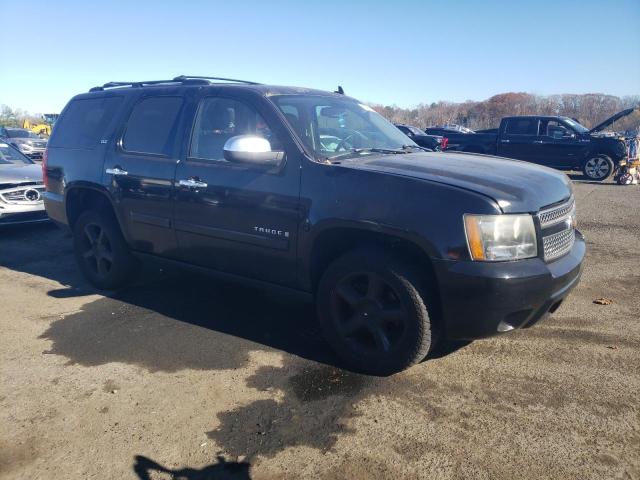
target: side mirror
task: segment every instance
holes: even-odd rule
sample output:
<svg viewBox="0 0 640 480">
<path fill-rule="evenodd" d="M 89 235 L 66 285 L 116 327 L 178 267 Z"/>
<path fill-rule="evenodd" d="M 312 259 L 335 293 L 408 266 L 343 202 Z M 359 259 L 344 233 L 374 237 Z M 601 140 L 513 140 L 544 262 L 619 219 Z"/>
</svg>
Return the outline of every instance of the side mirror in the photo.
<svg viewBox="0 0 640 480">
<path fill-rule="evenodd" d="M 572 132 L 564 132 L 562 136 L 562 138 L 566 138 L 571 139 L 576 137 L 576 134 Z"/>
<path fill-rule="evenodd" d="M 272 151 L 271 146 L 269 141 L 262 137 L 253 135 L 240 135 L 232 137 L 226 141 L 223 150 L 224 159 L 230 162 L 255 165 L 262 165 L 268 167 L 278 166 L 284 157 L 284 151 Z"/>
</svg>

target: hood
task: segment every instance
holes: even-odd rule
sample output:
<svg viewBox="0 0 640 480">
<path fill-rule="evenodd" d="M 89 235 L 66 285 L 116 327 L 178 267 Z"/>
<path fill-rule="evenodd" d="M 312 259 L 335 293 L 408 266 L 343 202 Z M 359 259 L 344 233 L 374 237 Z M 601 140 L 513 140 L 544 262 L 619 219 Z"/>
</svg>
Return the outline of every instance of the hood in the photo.
<svg viewBox="0 0 640 480">
<path fill-rule="evenodd" d="M 5 184 L 3 183 L 17 184 L 24 182 L 42 182 L 42 169 L 40 165 L 34 164 L 25 164 L 24 166 L 8 165 L 0 165 L 0 185 Z"/>
<path fill-rule="evenodd" d="M 595 133 L 600 131 L 614 123 L 616 121 L 632 113 L 637 108 L 630 108 L 617 113 L 606 120 L 597 125 L 587 133 Z"/>
<path fill-rule="evenodd" d="M 343 161 L 343 167 L 375 171 L 411 177 L 450 185 L 479 193 L 491 198 L 498 204 L 505 213 L 537 212 L 542 208 L 562 201 L 568 198 L 572 191 L 570 181 L 566 175 L 555 170 L 526 162 L 491 156 L 461 153 L 448 153 L 423 152 L 418 153 L 391 155 L 378 155 Z"/>
</svg>

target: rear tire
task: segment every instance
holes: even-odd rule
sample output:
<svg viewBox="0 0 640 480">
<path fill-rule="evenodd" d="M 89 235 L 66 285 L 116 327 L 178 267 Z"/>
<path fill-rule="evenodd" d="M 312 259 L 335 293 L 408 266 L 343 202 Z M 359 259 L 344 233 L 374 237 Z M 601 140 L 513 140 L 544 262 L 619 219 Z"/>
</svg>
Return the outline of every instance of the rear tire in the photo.
<svg viewBox="0 0 640 480">
<path fill-rule="evenodd" d="M 132 277 L 136 261 L 130 252 L 115 218 L 109 213 L 100 211 L 90 210 L 81 214 L 75 224 L 73 231 L 75 257 L 80 269 L 89 282 L 98 289 L 105 290 L 117 289 L 127 284 Z"/>
<path fill-rule="evenodd" d="M 349 368 L 365 373 L 377 375 L 389 375 L 405 369 L 423 360 L 432 346 L 432 323 L 428 312 L 426 299 L 430 298 L 423 272 L 409 262 L 377 249 L 360 249 L 348 253 L 334 261 L 324 273 L 319 283 L 316 298 L 318 315 L 326 339 Z"/>
<path fill-rule="evenodd" d="M 609 156 L 601 154 L 597 154 L 586 160 L 583 166 L 583 175 L 593 181 L 603 181 L 609 178 L 612 174 L 614 170 L 614 164 L 612 160 Z"/>
</svg>

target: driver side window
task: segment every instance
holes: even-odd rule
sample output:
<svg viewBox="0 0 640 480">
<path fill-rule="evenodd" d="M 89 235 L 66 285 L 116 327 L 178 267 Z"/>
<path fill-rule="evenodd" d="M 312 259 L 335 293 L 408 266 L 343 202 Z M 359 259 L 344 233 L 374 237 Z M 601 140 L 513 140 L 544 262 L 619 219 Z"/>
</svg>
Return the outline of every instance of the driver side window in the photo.
<svg viewBox="0 0 640 480">
<path fill-rule="evenodd" d="M 569 136 L 570 132 L 567 127 L 558 121 L 554 120 L 549 120 L 546 125 L 546 129 L 541 132 L 542 134 L 555 139 L 559 139 L 564 137 Z"/>
<path fill-rule="evenodd" d="M 198 110 L 192 134 L 189 156 L 193 158 L 221 161 L 225 161 L 224 156 L 224 145 L 230 138 L 240 135 L 253 135 L 262 137 L 270 142 L 272 150 L 282 150 L 282 145 L 261 115 L 251 106 L 240 101 L 228 98 L 209 97 L 202 100 Z"/>
</svg>

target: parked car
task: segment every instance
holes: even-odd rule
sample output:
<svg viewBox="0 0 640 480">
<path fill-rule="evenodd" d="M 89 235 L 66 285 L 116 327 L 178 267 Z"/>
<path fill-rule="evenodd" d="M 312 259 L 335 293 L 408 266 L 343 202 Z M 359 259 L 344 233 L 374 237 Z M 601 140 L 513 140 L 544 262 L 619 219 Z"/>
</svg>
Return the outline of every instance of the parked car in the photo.
<svg viewBox="0 0 640 480">
<path fill-rule="evenodd" d="M 44 189 L 41 166 L 35 163 L 12 146 L 0 140 L 0 226 L 12 224 L 44 222 L 48 220 L 45 210 L 42 195 Z"/>
<path fill-rule="evenodd" d="M 452 134 L 447 136 L 448 141 L 447 149 L 474 153 L 481 153 L 523 160 L 563 170 L 581 170 L 587 178 L 601 182 L 611 176 L 620 161 L 626 158 L 627 150 L 624 139 L 616 134 L 601 132 L 607 127 L 617 120 L 631 113 L 635 109 L 627 109 L 611 117 L 592 129 L 588 129 L 573 119 L 567 117 L 551 116 L 520 116 L 503 118 L 497 133 Z"/>
<path fill-rule="evenodd" d="M 32 159 L 41 160 L 47 145 L 47 140 L 40 137 L 33 132 L 29 130 L 21 128 L 4 127 L 0 127 L 0 135 L 4 140 L 20 150 L 25 155 Z"/>
<path fill-rule="evenodd" d="M 126 284 L 137 270 L 137 260 L 152 259 L 225 278 L 288 289 L 315 300 L 320 324 L 328 341 L 351 369 L 386 375 L 421 361 L 440 338 L 475 339 L 530 326 L 556 309 L 579 280 L 586 245 L 575 227 L 574 202 L 570 180 L 562 173 L 536 165 L 499 158 L 452 153 L 425 152 L 370 107 L 343 94 L 209 78 L 181 76 L 172 80 L 106 84 L 73 98 L 62 113 L 53 132 L 45 160 L 45 205 L 51 218 L 72 230 L 76 260 L 87 279 L 99 289 L 116 289 Z"/>
<path fill-rule="evenodd" d="M 425 134 L 422 130 L 414 126 L 402 124 L 396 124 L 395 126 L 417 144 L 422 147 L 435 151 L 440 151 L 443 137 Z"/>
</svg>

